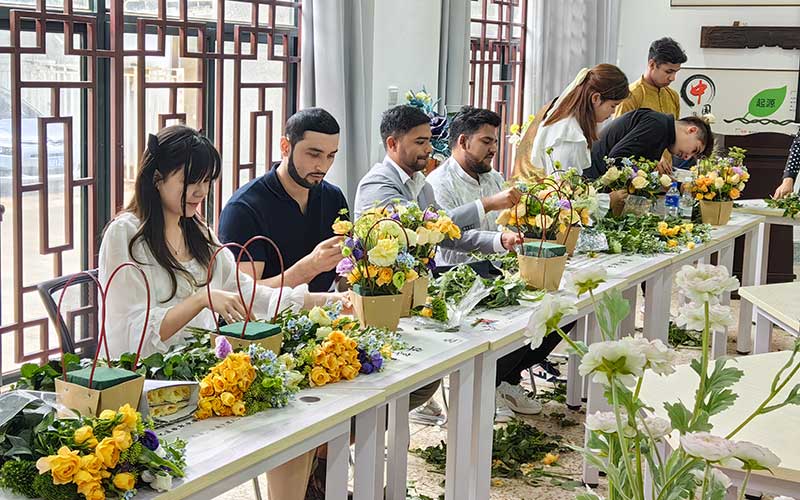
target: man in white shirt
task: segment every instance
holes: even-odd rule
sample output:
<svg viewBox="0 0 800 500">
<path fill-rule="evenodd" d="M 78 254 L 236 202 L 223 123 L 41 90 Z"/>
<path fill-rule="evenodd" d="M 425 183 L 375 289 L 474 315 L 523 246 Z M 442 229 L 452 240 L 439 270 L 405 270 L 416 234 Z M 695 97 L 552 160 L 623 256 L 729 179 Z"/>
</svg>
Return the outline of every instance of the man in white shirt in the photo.
<svg viewBox="0 0 800 500">
<path fill-rule="evenodd" d="M 501 124 L 500 116 L 489 110 L 466 106 L 453 119 L 450 127 L 451 157 L 429 175 L 427 180 L 433 187 L 436 199 L 444 209 L 460 206 L 473 200 L 492 196 L 503 191 L 504 180 L 500 174 L 493 169 L 492 162 L 497 151 L 498 139 L 498 129 Z M 559 342 L 560 336 L 553 331 L 545 339 L 542 346 L 532 351 L 527 345 L 499 359 L 497 365 L 496 422 L 510 421 L 515 412 L 529 415 L 539 413 L 543 407 L 531 394 L 521 387 L 521 372 L 532 366 L 542 363 Z M 440 256 L 448 265 L 462 264 L 468 261 L 468 256 L 440 247 Z M 490 211 L 483 214 L 480 221 L 480 230 L 497 231 L 497 211 Z"/>
</svg>

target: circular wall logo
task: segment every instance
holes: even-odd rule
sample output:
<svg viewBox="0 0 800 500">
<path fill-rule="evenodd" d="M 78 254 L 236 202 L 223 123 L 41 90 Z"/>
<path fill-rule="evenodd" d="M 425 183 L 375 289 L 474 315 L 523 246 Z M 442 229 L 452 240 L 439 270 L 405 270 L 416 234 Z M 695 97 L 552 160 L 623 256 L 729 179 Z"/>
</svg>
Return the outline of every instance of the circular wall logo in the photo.
<svg viewBox="0 0 800 500">
<path fill-rule="evenodd" d="M 685 79 L 681 87 L 681 96 L 685 103 L 690 107 L 701 106 L 705 106 L 709 104 L 713 101 L 715 94 L 715 84 L 708 76 L 701 74 L 694 74 Z"/>
</svg>

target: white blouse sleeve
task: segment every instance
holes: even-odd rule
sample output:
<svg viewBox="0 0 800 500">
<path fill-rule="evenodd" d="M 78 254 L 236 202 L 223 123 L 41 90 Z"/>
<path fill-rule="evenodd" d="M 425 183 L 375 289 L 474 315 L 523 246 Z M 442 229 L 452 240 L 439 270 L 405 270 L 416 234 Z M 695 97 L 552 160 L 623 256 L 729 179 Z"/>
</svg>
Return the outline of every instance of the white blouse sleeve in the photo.
<svg viewBox="0 0 800 500">
<path fill-rule="evenodd" d="M 131 267 L 126 267 L 119 271 L 114 278 L 110 288 L 106 292 L 107 296 L 105 306 L 105 329 L 107 342 L 111 356 L 116 358 L 125 352 L 137 352 L 147 314 L 147 290 L 141 272 Z M 129 242 L 138 228 L 130 221 L 122 218 L 114 221 L 107 228 L 100 247 L 98 275 L 100 282 L 105 290 L 110 274 L 121 264 L 132 260 L 128 248 Z M 166 307 L 158 302 L 149 270 L 149 266 L 141 266 L 150 281 L 150 313 L 141 354 L 143 358 L 157 352 L 167 352 L 167 346 L 162 342 L 159 332 L 163 319 L 171 307 Z"/>
<path fill-rule="evenodd" d="M 255 284 L 253 279 L 246 273 L 239 271 L 238 274 L 245 305 L 249 304 L 254 284 L 256 288 L 256 293 L 253 305 L 253 311 L 257 319 L 271 319 L 275 313 L 278 302 L 278 289 Z M 212 289 L 219 289 L 230 292 L 238 292 L 236 264 L 233 254 L 227 250 L 223 250 L 218 254 L 214 264 L 216 268 L 212 280 Z M 290 308 L 294 311 L 300 310 L 303 306 L 308 289 L 307 285 L 303 284 L 293 288 L 286 287 L 282 289 L 278 311 Z"/>
<path fill-rule="evenodd" d="M 591 159 L 586 141 L 582 136 L 580 140 L 573 140 L 569 138 L 557 138 L 552 146 L 551 161 L 547 163 L 547 172 L 551 174 L 557 161 L 560 165 L 562 170 L 573 168 L 577 170 L 580 176 L 590 165 Z"/>
</svg>

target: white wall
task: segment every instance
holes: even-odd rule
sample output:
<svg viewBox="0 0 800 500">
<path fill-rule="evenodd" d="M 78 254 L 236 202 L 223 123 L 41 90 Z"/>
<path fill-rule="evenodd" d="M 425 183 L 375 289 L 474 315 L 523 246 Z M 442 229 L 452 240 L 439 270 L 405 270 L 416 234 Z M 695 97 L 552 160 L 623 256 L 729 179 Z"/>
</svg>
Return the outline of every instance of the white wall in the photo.
<svg viewBox="0 0 800 500">
<path fill-rule="evenodd" d="M 670 0 L 621 0 L 621 18 L 619 36 L 618 64 L 631 80 L 638 79 L 646 64 L 649 44 L 658 37 L 669 36 L 680 42 L 689 57 L 686 66 L 699 67 L 780 69 L 797 70 L 800 59 L 800 50 L 787 50 L 779 48 L 737 49 L 700 49 L 700 26 L 731 26 L 735 20 L 749 26 L 800 26 L 800 7 L 670 7 Z"/>
<path fill-rule="evenodd" d="M 387 108 L 388 86 L 395 86 L 399 87 L 399 102 L 404 102 L 404 95 L 407 90 L 425 88 L 435 96 L 437 91 L 439 72 L 439 56 L 441 0 L 376 0 L 374 14 L 374 27 L 372 108 L 371 163 L 379 161 L 385 154 L 380 138 L 380 115 Z"/>
</svg>

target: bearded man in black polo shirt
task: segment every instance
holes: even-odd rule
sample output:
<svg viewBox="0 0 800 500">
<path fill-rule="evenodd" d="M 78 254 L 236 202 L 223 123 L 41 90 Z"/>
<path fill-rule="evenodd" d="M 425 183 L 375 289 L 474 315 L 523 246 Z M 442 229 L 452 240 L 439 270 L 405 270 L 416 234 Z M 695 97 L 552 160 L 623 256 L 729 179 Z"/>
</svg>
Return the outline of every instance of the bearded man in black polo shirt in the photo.
<svg viewBox="0 0 800 500">
<path fill-rule="evenodd" d="M 285 137 L 280 138 L 281 162 L 274 165 L 265 175 L 253 180 L 236 191 L 222 211 L 218 231 L 222 243 L 234 242 L 243 244 L 253 236 L 262 235 L 274 240 L 281 252 L 286 269 L 284 286 L 293 287 L 308 283 L 309 291 L 318 292 L 329 291 L 336 277 L 335 267 L 341 259 L 340 236 L 334 236 L 331 226 L 342 208 L 347 210 L 347 202 L 340 189 L 324 180 L 338 152 L 340 127 L 334 117 L 322 108 L 310 108 L 299 111 L 287 120 Z M 280 267 L 278 258 L 272 246 L 263 241 L 256 241 L 248 249 L 255 263 L 256 273 L 255 279 L 266 279 L 269 286 L 280 287 Z M 245 252 L 239 269 L 252 275 L 252 267 Z"/>
</svg>

